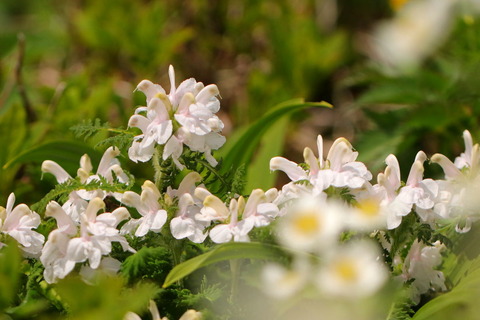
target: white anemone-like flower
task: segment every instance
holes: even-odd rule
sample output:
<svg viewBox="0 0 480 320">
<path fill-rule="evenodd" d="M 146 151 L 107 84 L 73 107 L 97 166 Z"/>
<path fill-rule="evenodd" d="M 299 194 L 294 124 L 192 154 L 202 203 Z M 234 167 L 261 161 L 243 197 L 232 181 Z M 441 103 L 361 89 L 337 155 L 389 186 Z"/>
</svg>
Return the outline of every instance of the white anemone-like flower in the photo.
<svg viewBox="0 0 480 320">
<path fill-rule="evenodd" d="M 288 208 L 286 214 L 279 221 L 277 229 L 277 237 L 279 242 L 288 247 L 302 251 L 317 252 L 330 246 L 336 242 L 344 225 L 342 222 L 344 218 L 345 208 L 339 203 L 328 201 L 324 198 L 305 197 L 297 201 Z"/>
<path fill-rule="evenodd" d="M 336 247 L 328 252 L 325 256 L 326 260 L 319 273 L 317 279 L 317 283 L 320 289 L 327 293 L 348 298 L 353 298 L 372 295 L 386 282 L 388 276 L 388 272 L 386 266 L 382 262 L 380 258 L 381 254 L 374 244 L 367 242 L 354 242 L 348 244 Z"/>
<path fill-rule="evenodd" d="M 355 193 L 355 201 L 353 206 L 348 211 L 346 219 L 346 225 L 353 230 L 367 231 L 381 230 L 387 228 L 388 204 L 388 200 L 386 200 L 386 193 L 384 189 L 378 185 L 373 186 L 369 183 L 365 183 L 363 188 L 359 190 Z"/>
<path fill-rule="evenodd" d="M 174 68 L 170 65 L 169 73 L 171 89 L 169 94 L 160 86 L 148 80 L 142 80 L 136 88 L 146 94 L 147 106 L 138 108 L 129 121 L 129 126 L 139 128 L 143 133 L 136 136 L 133 143 L 128 152 L 131 160 L 145 162 L 151 159 L 156 145 L 164 145 L 162 158 L 165 160 L 170 157 L 181 170 L 183 166 L 178 160 L 183 152 L 184 144 L 193 151 L 204 153 L 207 161 L 214 166 L 218 163 L 211 154 L 212 150 L 218 150 L 225 142 L 225 138 L 219 134 L 223 127 L 223 123 L 215 114 L 220 109 L 220 103 L 217 97 L 219 93 L 217 86 L 213 84 L 206 86 L 192 78 L 185 80 L 176 88 Z M 147 115 L 140 115 L 143 111 Z"/>
<path fill-rule="evenodd" d="M 391 20 L 380 23 L 374 32 L 371 51 L 372 56 L 384 66 L 384 70 L 393 73 L 402 72 L 416 66 L 425 58 L 437 49 L 442 43 L 448 35 L 452 19 L 455 17 L 455 8 L 453 8 L 457 1 L 445 0 L 416 0 L 409 2 L 401 8 L 395 17 Z"/>
<path fill-rule="evenodd" d="M 270 296 L 279 299 L 285 299 L 290 298 L 302 290 L 306 285 L 310 279 L 312 271 L 308 263 L 303 259 L 296 259 L 292 265 L 292 269 L 288 269 L 281 265 L 273 263 L 270 263 L 265 266 L 262 271 L 262 276 L 263 290 Z"/>
</svg>

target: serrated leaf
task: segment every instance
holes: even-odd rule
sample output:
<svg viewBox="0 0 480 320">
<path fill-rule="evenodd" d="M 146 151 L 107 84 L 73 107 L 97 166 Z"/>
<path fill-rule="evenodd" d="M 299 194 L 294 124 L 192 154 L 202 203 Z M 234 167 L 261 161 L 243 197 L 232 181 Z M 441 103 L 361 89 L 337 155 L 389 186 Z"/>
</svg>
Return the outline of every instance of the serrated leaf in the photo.
<svg viewBox="0 0 480 320">
<path fill-rule="evenodd" d="M 251 242 L 232 242 L 217 246 L 213 250 L 186 261 L 174 267 L 168 275 L 163 285 L 164 289 L 165 288 L 180 280 L 201 268 L 217 262 L 235 259 L 245 258 L 250 259 L 257 259 L 278 260 L 281 256 L 279 247 L 266 244 Z"/>
<path fill-rule="evenodd" d="M 157 257 L 161 257 L 166 254 L 166 249 L 162 247 L 143 247 L 138 251 L 134 254 L 128 257 L 122 264 L 122 273 L 129 281 L 137 277 L 141 274 L 143 268 L 145 270 L 148 260 Z"/>
<path fill-rule="evenodd" d="M 51 160 L 58 163 L 69 173 L 75 173 L 79 167 L 80 158 L 85 154 L 88 154 L 94 163 L 98 163 L 101 157 L 100 153 L 84 143 L 75 141 L 67 141 L 53 141 L 42 144 L 42 145 L 31 148 L 21 153 L 6 163 L 3 167 L 3 169 L 7 169 L 17 164 L 32 163 L 41 163 L 45 160 Z"/>
</svg>

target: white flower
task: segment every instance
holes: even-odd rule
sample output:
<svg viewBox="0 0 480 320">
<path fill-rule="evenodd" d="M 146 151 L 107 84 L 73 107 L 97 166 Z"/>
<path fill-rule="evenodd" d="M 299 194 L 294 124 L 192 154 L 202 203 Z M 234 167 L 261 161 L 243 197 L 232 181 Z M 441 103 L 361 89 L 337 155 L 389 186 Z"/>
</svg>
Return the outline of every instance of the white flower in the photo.
<svg viewBox="0 0 480 320">
<path fill-rule="evenodd" d="M 111 213 L 105 213 L 102 215 L 113 215 L 109 224 L 104 222 L 109 220 L 104 216 L 100 215 L 97 218 L 97 212 L 106 206 L 100 198 L 95 198 L 90 201 L 85 213 L 81 216 L 80 233 L 80 237 L 73 238 L 68 242 L 66 259 L 78 263 L 84 262 L 88 260 L 89 264 L 92 269 L 97 269 L 100 264 L 102 256 L 110 253 L 112 248 L 111 242 L 116 241 L 120 243 L 124 249 L 134 252 L 123 237 L 119 235 L 119 231 L 115 228 L 119 221 L 129 216 L 125 208 L 120 207 Z"/>
<path fill-rule="evenodd" d="M 223 243 L 228 242 L 233 239 L 236 242 L 246 242 L 250 241 L 248 234 L 254 226 L 254 221 L 250 219 L 244 219 L 240 221 L 238 219 L 239 213 L 243 212 L 245 205 L 245 201 L 242 196 L 237 199 L 231 199 L 228 209 L 222 201 L 215 196 L 211 195 L 204 200 L 204 206 L 208 207 L 212 210 L 219 210 L 221 215 L 226 215 L 225 220 L 229 219 L 227 224 L 219 224 L 212 228 L 209 235 L 213 242 L 218 243 Z"/>
<path fill-rule="evenodd" d="M 278 264 L 270 263 L 265 266 L 262 271 L 262 279 L 263 289 L 268 295 L 278 299 L 285 299 L 290 298 L 303 289 L 308 282 L 311 271 L 307 262 L 301 259 L 298 259 L 294 261 L 290 270 Z"/>
<path fill-rule="evenodd" d="M 279 215 L 279 208 L 272 202 L 278 197 L 278 192 L 275 188 L 271 188 L 265 192 L 260 189 L 256 189 L 252 191 L 245 205 L 242 215 L 242 219 L 247 220 L 252 220 L 255 227 L 260 227 L 269 225 L 272 220 Z"/>
<path fill-rule="evenodd" d="M 195 215 L 200 212 L 200 208 L 194 205 L 194 201 L 192 197 L 189 193 L 184 193 L 179 200 L 179 210 L 176 217 L 171 220 L 170 225 L 170 229 L 172 234 L 174 238 L 179 239 L 187 238 L 193 242 L 200 243 L 204 241 L 208 234 L 204 233 L 204 229 L 211 223 L 207 221 L 199 221 L 195 219 Z"/>
<path fill-rule="evenodd" d="M 55 229 L 49 233 L 48 239 L 43 248 L 40 260 L 45 268 L 43 273 L 46 283 L 53 283 L 57 281 L 57 279 L 62 279 L 72 271 L 76 263 L 66 258 L 68 244 L 71 238 L 68 234 L 59 229 Z"/>
<path fill-rule="evenodd" d="M 208 233 L 203 230 L 210 225 L 210 221 L 200 221 L 195 219 L 195 215 L 200 214 L 200 209 L 203 205 L 203 199 L 199 199 L 194 196 L 196 187 L 196 183 L 200 182 L 202 178 L 197 172 L 189 172 L 184 178 L 179 185 L 178 190 L 172 190 L 170 186 L 167 189 L 167 194 L 169 197 L 178 199 L 178 211 L 175 217 L 170 221 L 170 229 L 174 238 L 179 239 L 187 238 L 193 242 L 200 243 L 204 241 L 208 234 Z M 204 189 L 207 194 L 204 196 L 211 194 Z"/>
<path fill-rule="evenodd" d="M 438 193 L 438 184 L 433 179 L 423 179 L 423 173 L 424 171 L 423 164 L 426 159 L 426 155 L 423 151 L 419 151 L 412 166 L 405 186 L 401 188 L 398 197 L 404 202 L 413 204 L 418 208 L 424 210 L 432 208 L 434 205 L 434 200 Z"/>
<path fill-rule="evenodd" d="M 386 267 L 381 260 L 379 250 L 372 243 L 366 242 L 354 242 L 348 244 L 336 247 L 326 254 L 326 260 L 318 275 L 317 282 L 319 288 L 327 293 L 348 298 L 353 298 L 370 295 L 376 292 L 387 280 L 388 274 Z"/>
<path fill-rule="evenodd" d="M 378 185 L 373 186 L 369 183 L 365 183 L 363 188 L 358 190 L 355 194 L 355 202 L 348 212 L 346 219 L 346 225 L 353 230 L 366 231 L 372 231 L 380 229 L 385 229 L 387 225 L 388 207 L 388 200 L 386 200 L 385 191 L 383 188 Z"/>
<path fill-rule="evenodd" d="M 465 144 L 465 152 L 455 159 L 454 164 L 458 169 L 468 168 L 469 170 L 474 172 L 474 174 L 477 174 L 477 171 L 480 164 L 480 148 L 478 144 L 473 145 L 473 141 L 470 131 L 466 130 L 463 132 L 463 136 Z"/>
<path fill-rule="evenodd" d="M 279 221 L 277 229 L 277 237 L 279 242 L 288 247 L 299 250 L 313 252 L 317 252 L 335 244 L 343 227 L 342 221 L 345 210 L 340 204 L 328 201 L 325 199 L 306 197 L 298 200 L 287 209 L 287 213 Z"/>
<path fill-rule="evenodd" d="M 82 183 L 88 183 L 92 181 L 99 181 L 101 176 L 109 182 L 114 182 L 114 176 L 117 182 L 128 184 L 129 178 L 120 166 L 120 162 L 116 158 L 120 153 L 119 148 L 109 147 L 104 153 L 101 159 L 96 173 L 92 174 L 93 167 L 90 159 L 87 154 L 83 155 L 80 160 L 80 167 L 77 171 L 77 175 Z M 88 191 L 84 190 L 73 191 L 77 194 L 70 194 L 69 199 L 64 205 L 64 209 L 79 223 L 79 214 L 86 206 L 86 202 L 80 200 L 90 200 L 96 197 L 104 198 L 109 195 L 114 196 L 118 201 L 122 193 L 112 193 L 101 190 Z M 62 183 L 73 178 L 57 163 L 51 160 L 47 160 L 42 163 L 42 172 L 50 173 L 56 177 L 58 183 Z"/>
<path fill-rule="evenodd" d="M 58 203 L 51 201 L 47 206 L 45 215 L 50 216 L 56 219 L 58 228 L 50 232 L 48 239 L 44 246 L 40 259 L 45 268 L 44 273 L 45 280 L 50 283 L 63 278 L 72 271 L 76 264 L 88 261 L 90 269 L 97 269 L 101 263 L 102 257 L 109 254 L 112 248 L 111 241 L 119 242 L 123 249 L 128 251 L 135 252 L 128 244 L 125 238 L 121 236 L 116 228 L 119 223 L 129 217 L 128 211 L 122 207 L 118 208 L 111 213 L 104 213 L 97 216 L 97 212 L 105 206 L 104 202 L 98 197 L 91 200 L 84 212 L 80 213 L 80 227 L 78 227 L 75 221 L 68 215 Z"/>
<path fill-rule="evenodd" d="M 446 290 L 444 274 L 435 268 L 439 266 L 442 261 L 441 251 L 444 246 L 437 241 L 433 246 L 428 246 L 416 240 L 414 241 L 405 260 L 402 277 L 404 281 L 406 281 L 414 279 L 411 284 L 412 292 L 412 298 L 415 303 L 419 303 L 420 295 L 432 290 L 437 291 L 442 291 Z"/>
<path fill-rule="evenodd" d="M 43 235 L 32 230 L 33 229 L 38 227 L 40 223 L 40 217 L 37 213 L 30 210 L 28 206 L 24 204 L 20 204 L 14 207 L 15 200 L 15 196 L 12 192 L 8 198 L 6 208 L 0 207 L 0 232 L 7 234 L 15 239 L 20 244 L 20 248 L 29 256 L 37 256 L 40 252 L 45 239 Z"/>
<path fill-rule="evenodd" d="M 141 135 L 136 136 L 132 145 L 129 150 L 129 156 L 131 160 L 144 162 L 151 159 L 156 145 L 164 145 L 162 158 L 165 160 L 170 157 L 180 169 L 184 169 L 179 159 L 183 151 L 183 144 L 192 150 L 204 153 L 207 160 L 214 167 L 217 163 L 210 152 L 219 148 L 225 143 L 225 138 L 219 134 L 223 127 L 223 123 L 215 114 L 220 109 L 220 103 L 217 97 L 219 93 L 217 86 L 213 84 L 206 86 L 192 78 L 185 80 L 176 88 L 174 69 L 170 65 L 169 73 L 171 88 L 170 93 L 167 95 L 162 87 L 147 80 L 142 80 L 136 88 L 145 94 L 147 99 L 147 107 L 138 108 L 135 115 L 130 118 L 129 127 L 137 127 L 142 131 Z M 146 116 L 138 114 L 146 111 Z"/>
<path fill-rule="evenodd" d="M 410 213 L 413 204 L 398 197 L 398 191 L 401 185 L 400 167 L 397 158 L 391 153 L 386 159 L 387 167 L 384 173 L 380 173 L 377 177 L 378 185 L 385 190 L 385 201 L 382 205 L 386 207 L 387 215 L 387 229 L 394 229 L 398 227 L 402 221 L 402 217 Z"/>
<path fill-rule="evenodd" d="M 371 180 L 372 176 L 363 163 L 355 161 L 358 155 L 353 149 L 351 144 L 344 138 L 340 138 L 335 141 L 329 151 L 326 160 L 323 159 L 323 140 L 320 134 L 317 138 L 317 144 L 319 155 L 318 160 L 311 149 L 307 147 L 304 151 L 304 158 L 309 167 L 308 171 L 303 169 L 295 163 L 284 158 L 280 157 L 275 157 L 270 160 L 270 169 L 284 171 L 292 181 L 308 180 L 313 186 L 312 191 L 314 195 L 319 194 L 330 186 L 339 187 L 360 188 L 366 182 Z"/>
<path fill-rule="evenodd" d="M 456 1 L 446 0 L 418 0 L 414 1 L 410 1 L 399 11 L 394 19 L 379 24 L 374 33 L 373 38 L 371 55 L 385 67 L 385 71 L 395 73 L 400 71 L 404 71 L 416 66 L 425 58 L 441 45 L 444 39 L 448 36 L 451 23 L 455 11 L 453 7 Z"/>
<path fill-rule="evenodd" d="M 161 195 L 159 191 L 153 182 L 146 180 L 142 186 L 142 191 L 141 196 L 135 193 L 130 191 L 125 192 L 122 198 L 121 202 L 131 207 L 135 207 L 142 217 L 138 219 L 132 219 L 122 227 L 122 232 L 125 233 L 132 232 L 135 228 L 135 236 L 140 237 L 146 235 L 148 231 L 158 232 L 161 230 L 167 219 L 167 212 L 160 207 L 159 199 Z"/>
</svg>

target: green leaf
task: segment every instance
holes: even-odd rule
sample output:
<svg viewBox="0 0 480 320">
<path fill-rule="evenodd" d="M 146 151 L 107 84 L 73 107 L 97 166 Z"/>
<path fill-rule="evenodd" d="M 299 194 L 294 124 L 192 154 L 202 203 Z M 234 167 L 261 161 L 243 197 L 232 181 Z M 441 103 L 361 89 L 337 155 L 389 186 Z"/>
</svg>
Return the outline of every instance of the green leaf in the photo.
<svg viewBox="0 0 480 320">
<path fill-rule="evenodd" d="M 226 155 L 223 162 L 223 166 L 224 170 L 228 170 L 239 167 L 242 163 L 250 163 L 254 153 L 257 149 L 262 137 L 268 129 L 283 117 L 308 107 L 326 107 L 331 109 L 332 105 L 326 102 L 306 102 L 302 99 L 295 99 L 284 102 L 278 105 L 250 126 L 241 137 L 232 144 L 227 144 L 222 150 L 222 154 Z"/>
<path fill-rule="evenodd" d="M 75 141 L 69 141 L 53 141 L 45 143 L 39 146 L 36 146 L 21 153 L 4 165 L 2 169 L 7 169 L 17 164 L 32 163 L 37 163 L 39 164 L 46 160 L 51 160 L 59 163 L 68 173 L 75 173 L 79 167 L 80 158 L 85 154 L 88 154 L 94 163 L 98 163 L 101 157 L 100 153 L 84 143 Z"/>
<path fill-rule="evenodd" d="M 258 259 L 277 260 L 282 256 L 280 253 L 280 248 L 276 246 L 266 244 L 251 242 L 232 242 L 220 245 L 208 252 L 186 261 L 174 267 L 168 275 L 163 285 L 164 289 L 165 288 L 180 280 L 199 269 L 217 262 L 235 259 L 247 258 L 248 259 Z"/>
<path fill-rule="evenodd" d="M 154 265 L 161 269 L 169 268 L 167 270 L 171 269 L 171 263 L 168 258 L 169 252 L 168 250 L 162 247 L 143 247 L 135 253 L 127 258 L 122 264 L 122 273 L 130 284 L 134 280 L 139 278 L 146 272 L 150 271 L 151 266 L 149 266 L 149 262 L 154 262 Z M 164 278 L 165 276 L 168 271 L 164 271 Z M 151 273 L 149 276 L 153 276 Z"/>
<path fill-rule="evenodd" d="M 26 139 L 28 130 L 25 119 L 25 113 L 21 107 L 13 104 L 6 107 L 0 108 L 0 144 L 1 148 L 0 155 L 0 181 L 2 182 L 0 186 L 0 194 L 7 194 L 12 191 L 11 184 L 14 179 L 18 169 L 17 167 L 10 167 L 8 171 L 2 168 L 7 162 L 19 152 L 20 152 L 26 143 Z"/>
<path fill-rule="evenodd" d="M 447 319 L 457 319 L 470 320 L 478 319 L 478 298 L 480 295 L 480 263 L 480 257 L 471 262 L 466 274 L 457 285 L 449 292 L 440 295 L 427 303 L 418 310 L 412 320 Z"/>
<path fill-rule="evenodd" d="M 95 280 L 93 285 L 85 283 L 80 277 L 74 276 L 70 276 L 58 283 L 56 289 L 61 300 L 67 307 L 68 315 L 68 319 L 76 320 L 85 319 L 97 320 L 112 319 L 122 319 L 128 311 L 139 313 L 146 309 L 149 300 L 153 298 L 160 290 L 152 284 L 139 283 L 132 288 L 126 288 L 122 277 L 110 277 L 100 274 Z"/>
<path fill-rule="evenodd" d="M 259 188 L 265 190 L 273 187 L 275 183 L 278 171 L 270 172 L 269 165 L 271 158 L 282 154 L 283 150 L 286 131 L 289 119 L 285 117 L 276 122 L 263 136 L 259 145 L 258 151 L 248 166 L 247 171 L 247 183 L 244 190 L 247 195 L 254 189 Z"/>
<path fill-rule="evenodd" d="M 16 296 L 19 283 L 20 275 L 19 271 L 20 269 L 20 253 L 16 241 L 10 240 L 0 251 L 0 282 L 1 286 L 0 295 L 0 312 L 6 308 L 11 306 L 11 304 Z"/>
</svg>

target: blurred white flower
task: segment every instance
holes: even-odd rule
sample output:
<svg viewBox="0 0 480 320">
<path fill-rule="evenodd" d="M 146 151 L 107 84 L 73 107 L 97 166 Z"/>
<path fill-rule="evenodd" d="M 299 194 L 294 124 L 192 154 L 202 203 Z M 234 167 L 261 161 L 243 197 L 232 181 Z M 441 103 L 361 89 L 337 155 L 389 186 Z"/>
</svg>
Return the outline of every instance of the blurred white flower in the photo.
<svg viewBox="0 0 480 320">
<path fill-rule="evenodd" d="M 372 243 L 364 241 L 359 242 L 353 242 L 336 247 L 325 254 L 326 261 L 319 272 L 317 279 L 317 283 L 320 289 L 326 293 L 348 298 L 355 298 L 363 296 L 368 296 L 374 293 L 384 284 L 388 277 L 388 271 L 381 258 L 381 251 Z"/>
<path fill-rule="evenodd" d="M 201 320 L 202 318 L 202 313 L 198 311 L 192 309 L 188 309 L 179 319 L 180 320 Z M 154 320 L 168 320 L 168 318 L 166 317 L 161 317 L 155 302 L 152 300 L 150 300 L 149 305 L 149 310 L 151 314 L 151 319 Z M 126 312 L 128 313 L 124 316 L 123 320 L 142 320 L 140 316 L 133 312 Z"/>
<path fill-rule="evenodd" d="M 314 252 L 320 251 L 336 243 L 344 226 L 343 219 L 344 219 L 345 207 L 339 203 L 328 201 L 323 197 L 305 197 L 296 201 L 287 209 L 287 213 L 279 219 L 277 227 L 277 238 L 279 242 L 287 247 L 303 251 Z"/>
<path fill-rule="evenodd" d="M 398 11 L 393 19 L 380 23 L 374 31 L 371 43 L 370 53 L 383 67 L 385 71 L 392 73 L 402 72 L 417 66 L 420 62 L 435 51 L 444 41 L 449 34 L 452 21 L 456 16 L 456 1 L 448 0 L 412 0 L 407 3 Z"/>
<path fill-rule="evenodd" d="M 480 148 L 478 144 L 473 145 L 472 137 L 468 131 L 464 131 L 463 135 L 465 143 L 465 152 L 455 159 L 455 163 L 442 154 L 435 154 L 431 157 L 431 161 L 440 165 L 444 172 L 446 180 L 437 182 L 441 188 L 438 196 L 435 200 L 435 204 L 433 210 L 434 213 L 444 219 L 453 219 L 456 223 L 456 228 L 457 232 L 465 233 L 469 231 L 473 222 L 478 221 L 480 217 L 478 210 L 480 206 L 480 200 L 477 194 L 480 187 L 480 173 L 479 169 L 480 159 Z"/>
<path fill-rule="evenodd" d="M 93 285 L 95 284 L 96 276 L 100 274 L 105 275 L 113 276 L 117 274 L 121 267 L 121 262 L 111 257 L 107 256 L 103 257 L 97 269 L 93 269 L 88 265 L 82 265 L 79 273 L 83 281 L 88 284 Z"/>
<path fill-rule="evenodd" d="M 356 191 L 355 194 L 355 202 L 348 212 L 346 218 L 346 225 L 353 230 L 364 231 L 365 232 L 384 229 L 387 227 L 388 206 L 388 200 L 386 200 L 384 189 L 377 185 L 373 186 L 369 183 L 365 183 L 363 188 Z"/>
<path fill-rule="evenodd" d="M 288 299 L 303 289 L 310 279 L 311 273 L 310 267 L 305 259 L 296 259 L 290 270 L 281 265 L 272 263 L 267 264 L 262 271 L 262 287 L 266 294 L 277 299 Z"/>
</svg>

